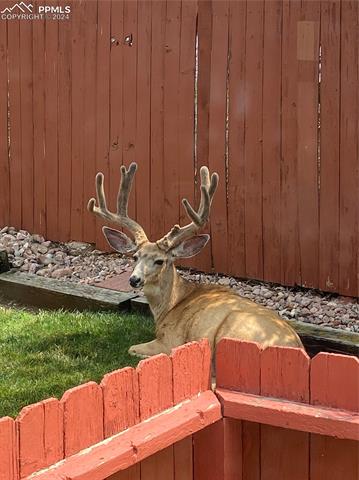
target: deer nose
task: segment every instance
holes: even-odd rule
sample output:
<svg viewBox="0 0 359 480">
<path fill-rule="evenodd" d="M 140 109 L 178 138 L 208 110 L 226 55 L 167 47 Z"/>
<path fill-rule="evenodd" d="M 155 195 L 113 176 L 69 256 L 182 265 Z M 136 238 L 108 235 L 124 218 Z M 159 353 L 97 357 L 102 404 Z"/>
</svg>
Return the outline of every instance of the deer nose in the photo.
<svg viewBox="0 0 359 480">
<path fill-rule="evenodd" d="M 129 280 L 130 285 L 134 288 L 138 288 L 140 286 L 141 282 L 141 278 L 138 277 L 134 275 L 132 275 Z"/>
</svg>

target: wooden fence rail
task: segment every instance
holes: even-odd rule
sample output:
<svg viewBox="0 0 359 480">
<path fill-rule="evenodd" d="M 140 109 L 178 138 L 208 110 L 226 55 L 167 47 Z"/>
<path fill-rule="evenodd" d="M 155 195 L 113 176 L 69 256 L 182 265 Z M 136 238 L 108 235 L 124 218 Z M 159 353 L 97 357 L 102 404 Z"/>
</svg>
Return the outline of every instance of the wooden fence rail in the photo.
<svg viewBox="0 0 359 480">
<path fill-rule="evenodd" d="M 110 204 L 114 206 L 121 165 L 137 160 L 139 168 L 129 210 L 155 240 L 173 224 L 186 221 L 179 199 L 197 200 L 198 192 L 193 184 L 203 163 L 220 174 L 220 185 L 214 202 L 210 226 L 212 245 L 191 264 L 199 268 L 291 285 L 296 284 L 355 296 L 359 294 L 358 263 L 359 237 L 358 94 L 358 0 L 145 0 L 72 0 L 70 18 L 55 20 L 21 20 L 0 18 L 0 225 L 9 224 L 46 235 L 49 239 L 95 241 L 100 248 L 105 248 L 99 222 L 86 212 L 87 201 L 94 193 L 94 177 L 97 170 L 104 171 Z M 48 0 L 48 6 L 66 6 L 66 0 Z M 12 0 L 0 0 L 1 10 L 13 6 Z M 33 8 L 36 12 L 41 2 L 35 0 Z"/>
<path fill-rule="evenodd" d="M 215 392 L 209 390 L 210 350 L 207 341 L 190 343 L 173 350 L 171 356 L 160 355 L 141 362 L 137 369 L 127 368 L 106 374 L 100 385 L 91 382 L 67 391 L 60 400 L 50 399 L 24 408 L 16 420 L 6 417 L 0 420 L 0 480 L 38 479 L 43 480 L 153 480 L 178 480 L 282 479 L 321 480 L 357 480 L 359 471 L 359 358 L 321 352 L 311 360 L 301 349 L 270 347 L 263 350 L 256 344 L 225 339 L 218 344 L 216 355 L 217 386 Z"/>
</svg>

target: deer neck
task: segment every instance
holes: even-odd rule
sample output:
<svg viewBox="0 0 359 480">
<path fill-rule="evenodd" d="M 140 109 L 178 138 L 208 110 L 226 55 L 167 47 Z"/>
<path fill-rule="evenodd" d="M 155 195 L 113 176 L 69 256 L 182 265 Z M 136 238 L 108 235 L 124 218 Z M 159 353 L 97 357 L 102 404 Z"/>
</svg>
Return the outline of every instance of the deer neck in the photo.
<svg viewBox="0 0 359 480">
<path fill-rule="evenodd" d="M 174 265 L 172 267 L 166 270 L 157 281 L 149 284 L 145 284 L 144 289 L 144 293 L 148 301 L 156 323 L 163 319 L 172 308 L 180 302 L 183 298 L 187 296 L 189 292 L 192 288 L 190 283 L 185 280 L 178 274 Z"/>
</svg>

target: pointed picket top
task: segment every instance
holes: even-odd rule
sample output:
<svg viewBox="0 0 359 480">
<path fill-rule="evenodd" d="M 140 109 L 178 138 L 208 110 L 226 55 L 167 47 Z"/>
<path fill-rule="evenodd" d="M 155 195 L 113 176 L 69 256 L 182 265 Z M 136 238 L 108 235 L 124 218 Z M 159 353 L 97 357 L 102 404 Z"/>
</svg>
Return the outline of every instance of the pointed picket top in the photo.
<svg viewBox="0 0 359 480">
<path fill-rule="evenodd" d="M 61 400 L 63 406 L 64 418 L 64 456 L 67 457 L 74 454 L 87 447 L 103 440 L 103 396 L 101 387 L 96 382 L 89 382 L 73 388 L 65 392 Z"/>
<path fill-rule="evenodd" d="M 309 401 L 309 377 L 310 361 L 309 357 L 304 350 L 299 348 L 270 346 L 263 350 L 261 354 L 261 395 L 308 403 Z"/>
<path fill-rule="evenodd" d="M 359 360 L 357 357 L 338 354 L 326 353 L 321 352 L 311 360 L 311 383 L 310 387 L 311 395 L 311 403 L 315 405 L 320 405 L 349 410 L 359 412 Z"/>
<path fill-rule="evenodd" d="M 216 350 L 216 384 L 217 388 L 223 388 L 235 390 L 247 393 L 260 394 L 260 360 L 261 348 L 259 344 L 254 342 L 246 342 L 235 339 L 225 338 L 218 343 Z"/>
<path fill-rule="evenodd" d="M 172 365 L 171 358 L 163 353 L 144 360 L 140 361 L 137 367 L 139 391 L 139 401 L 140 417 L 141 421 L 146 419 L 173 405 L 173 386 Z"/>
<path fill-rule="evenodd" d="M 173 399 L 175 404 L 193 396 L 196 394 L 209 388 L 209 384 L 211 368 L 211 354 L 208 340 L 206 339 L 199 342 L 191 342 L 173 349 L 171 354 L 173 369 Z"/>
<path fill-rule="evenodd" d="M 32 405 L 27 406 L 22 409 L 16 420 L 18 435 L 19 462 L 20 478 L 25 477 L 40 469 L 55 463 L 63 458 L 63 413 L 62 406 L 58 400 L 54 398 L 50 398 Z"/>
<path fill-rule="evenodd" d="M 138 381 L 137 371 L 129 366 L 106 374 L 100 384 L 103 392 L 104 410 L 104 437 L 106 438 L 120 432 L 129 427 L 139 422 Z"/>
</svg>

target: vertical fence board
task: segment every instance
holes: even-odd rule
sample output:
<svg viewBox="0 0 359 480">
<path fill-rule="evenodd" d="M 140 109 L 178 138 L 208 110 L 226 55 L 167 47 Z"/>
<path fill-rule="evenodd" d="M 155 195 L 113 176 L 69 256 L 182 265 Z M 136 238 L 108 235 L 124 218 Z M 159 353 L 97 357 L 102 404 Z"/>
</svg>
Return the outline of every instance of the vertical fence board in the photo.
<svg viewBox="0 0 359 480">
<path fill-rule="evenodd" d="M 237 275 L 244 277 L 246 273 L 245 268 L 245 216 L 245 180 L 244 147 L 245 115 L 245 66 L 246 44 L 246 2 L 229 2 L 229 41 L 228 90 L 229 100 L 228 151 L 228 200 L 228 272 Z"/>
<path fill-rule="evenodd" d="M 137 24 L 138 20 L 138 0 L 130 2 L 124 2 L 124 7 L 123 30 L 124 38 L 129 35 L 132 35 L 132 42 L 126 44 L 123 39 L 123 121 L 123 128 L 122 153 L 123 163 L 127 166 L 132 162 L 136 160 L 136 130 L 137 122 L 136 118 L 137 110 L 137 89 L 136 85 L 137 71 L 138 32 Z M 137 184 L 135 179 L 132 189 L 131 200 L 129 203 L 129 215 L 134 218 L 136 215 L 136 196 Z"/>
<path fill-rule="evenodd" d="M 228 418 L 224 418 L 212 425 L 198 432 L 193 436 L 194 440 L 194 462 L 193 466 L 194 470 L 194 478 L 197 480 L 215 480 L 219 479 L 228 480 L 240 480 L 254 477 L 242 477 L 242 422 Z"/>
<path fill-rule="evenodd" d="M 87 383 L 66 391 L 61 400 L 63 406 L 64 416 L 64 456 L 67 457 L 74 454 L 83 449 L 102 440 L 104 436 L 103 433 L 103 397 L 101 387 L 94 382 Z"/>
<path fill-rule="evenodd" d="M 141 361 L 137 367 L 139 388 L 140 414 L 141 421 L 169 407 L 173 406 L 173 389 L 172 366 L 171 360 L 168 356 L 161 354 L 151 358 Z M 153 455 L 145 460 L 141 463 L 141 478 L 148 480 L 162 478 L 165 480 L 172 480 L 173 476 L 173 464 L 174 460 L 173 453 L 173 445 Z"/>
<path fill-rule="evenodd" d="M 281 246 L 280 227 L 280 185 L 281 179 L 280 175 L 281 141 L 281 71 L 282 27 L 282 0 L 269 3 L 265 1 L 264 24 L 263 79 L 263 189 L 262 193 L 263 209 L 263 279 L 280 283 L 281 278 L 280 265 Z"/>
<path fill-rule="evenodd" d="M 247 393 L 259 394 L 260 390 L 260 348 L 259 344 L 252 342 L 243 342 L 233 339 L 223 339 L 217 344 L 216 355 L 216 381 L 217 387 L 236 390 Z"/>
<path fill-rule="evenodd" d="M 193 480 L 193 436 L 191 435 L 174 444 L 174 448 L 173 452 L 174 458 L 174 475 L 175 480 Z"/>
<path fill-rule="evenodd" d="M 245 229 L 246 251 L 246 274 L 252 278 L 262 278 L 263 274 L 262 201 L 262 188 L 263 178 L 262 165 L 263 161 L 262 143 L 263 139 L 262 122 L 263 96 L 262 88 L 263 64 L 263 35 L 264 1 L 251 1 L 247 3 L 246 46 L 246 91 L 245 144 L 245 179 L 246 183 L 245 200 Z"/>
<path fill-rule="evenodd" d="M 210 348 L 208 342 L 203 340 L 199 343 L 191 342 L 174 349 L 171 355 L 173 370 L 173 400 L 174 404 L 178 403 L 197 394 L 197 393 L 209 389 L 209 384 L 211 363 L 210 358 Z"/>
<path fill-rule="evenodd" d="M 127 47 L 124 42 L 124 24 L 123 26 L 124 2 L 121 0 L 119 1 L 111 0 L 111 49 L 110 64 L 111 68 L 110 77 L 110 143 L 109 147 L 110 151 L 109 160 L 109 173 L 106 190 L 107 190 L 108 203 L 112 211 L 116 211 L 116 206 L 117 194 L 120 182 L 120 167 L 123 162 L 123 132 L 124 110 L 123 87 L 124 80 L 123 59 L 123 50 Z"/>
<path fill-rule="evenodd" d="M 188 222 L 188 218 L 181 202 L 182 198 L 187 198 L 191 205 L 195 205 L 195 172 L 196 168 L 195 161 L 195 145 L 194 141 L 195 129 L 195 115 L 194 111 L 195 95 L 196 41 L 197 0 L 182 0 L 181 7 L 180 44 L 178 107 L 178 122 L 177 126 L 178 134 L 178 145 L 177 166 L 178 178 L 177 176 L 179 222 L 182 226 Z M 210 246 L 206 250 L 197 257 L 196 261 L 201 262 L 203 256 L 209 255 Z M 194 265 L 194 259 L 181 262 L 184 265 Z"/>
<path fill-rule="evenodd" d="M 165 233 L 163 209 L 164 207 L 164 186 L 163 182 L 164 164 L 164 126 L 163 121 L 164 95 L 164 50 L 165 32 L 166 2 L 152 2 L 152 13 L 151 26 L 152 30 L 151 43 L 151 149 L 151 236 L 153 240 L 157 240 Z"/>
<path fill-rule="evenodd" d="M 19 58 L 21 71 L 20 82 L 21 114 L 21 135 L 22 153 L 21 157 L 22 167 L 21 187 L 22 189 L 22 228 L 33 233 L 34 195 L 33 184 L 34 180 L 33 175 L 33 87 L 32 64 L 32 58 L 33 54 L 32 41 L 33 34 L 31 21 L 20 21 L 20 56 Z"/>
<path fill-rule="evenodd" d="M 0 136 L 1 140 L 0 145 L 0 189 L 2 193 L 0 196 L 0 225 L 8 225 L 9 221 L 9 214 L 10 204 L 9 206 L 10 194 L 9 184 L 10 178 L 8 152 L 8 82 L 7 78 L 8 74 L 7 67 L 7 22 L 3 20 L 0 23 Z"/>
<path fill-rule="evenodd" d="M 135 464 L 135 465 L 123 471 L 121 471 L 109 477 L 107 477 L 107 480 L 138 480 L 141 478 L 140 473 L 141 475 L 140 468 L 140 464 Z"/>
<path fill-rule="evenodd" d="M 245 480 L 246 477 L 242 476 L 243 470 L 243 453 L 242 434 L 243 422 L 229 418 L 223 418 L 224 426 L 224 477 L 225 480 Z"/>
<path fill-rule="evenodd" d="M 10 223 L 17 228 L 21 228 L 22 222 L 22 172 L 21 157 L 22 153 L 21 140 L 21 102 L 20 81 L 21 77 L 20 62 L 20 20 L 12 20 L 8 22 L 8 68 L 9 102 L 11 111 L 10 122 L 10 146 L 9 150 L 10 178 Z"/>
<path fill-rule="evenodd" d="M 138 40 L 137 49 L 137 101 L 136 160 L 139 166 L 136 176 L 136 196 L 137 220 L 143 227 L 149 236 L 151 233 L 151 174 L 150 147 L 151 133 L 150 128 L 151 96 L 151 12 L 152 5 L 151 2 L 140 0 L 138 2 L 138 21 L 137 36 Z"/>
<path fill-rule="evenodd" d="M 173 450 L 173 446 L 170 446 L 149 457 L 141 462 L 141 479 L 146 480 L 156 480 L 160 478 L 162 480 L 174 480 Z"/>
<path fill-rule="evenodd" d="M 97 117 L 96 126 L 96 170 L 101 172 L 105 175 L 105 179 L 109 177 L 109 155 L 110 123 L 110 91 L 111 65 L 110 58 L 111 54 L 110 49 L 111 43 L 109 40 L 111 37 L 111 2 L 97 2 L 97 52 L 96 79 L 96 113 Z M 104 225 L 101 219 L 96 219 L 96 244 L 98 248 L 106 249 L 107 245 L 100 227 Z M 94 192 L 95 179 L 91 179 L 93 183 L 92 197 Z"/>
<path fill-rule="evenodd" d="M 300 2 L 293 2 L 285 0 L 283 4 L 282 56 L 282 124 L 281 187 L 281 243 L 284 247 L 281 251 L 281 283 L 288 284 L 300 283 L 298 232 L 297 213 L 297 180 L 296 176 L 297 166 L 297 59 L 296 53 L 297 49 L 297 40 L 296 36 Z"/>
<path fill-rule="evenodd" d="M 3 480 L 18 480 L 19 476 L 18 472 L 17 451 L 17 445 L 15 423 L 13 419 L 9 417 L 4 417 L 0 419 L 0 452 L 2 452 L 2 456 L 0 464 L 0 478 Z"/>
<path fill-rule="evenodd" d="M 124 368 L 105 375 L 101 383 L 103 393 L 104 409 L 104 437 L 106 438 L 115 434 L 139 422 L 138 389 L 138 383 L 137 372 L 131 368 Z"/>
<path fill-rule="evenodd" d="M 297 25 L 298 90 L 297 97 L 297 133 L 298 137 L 297 150 L 297 174 L 298 190 L 297 195 L 299 229 L 301 285 L 312 287 L 318 284 L 319 223 L 318 200 L 318 150 L 317 146 L 318 138 L 318 75 L 320 2 L 307 0 L 301 3 L 300 21 Z"/>
<path fill-rule="evenodd" d="M 139 385 L 140 417 L 141 421 L 173 405 L 173 390 L 172 367 L 171 359 L 164 354 L 160 354 L 140 362 L 137 368 Z"/>
<path fill-rule="evenodd" d="M 23 408 L 16 420 L 19 443 L 19 469 L 21 478 L 29 475 L 45 467 L 52 465 L 63 458 L 63 416 L 62 407 L 57 399 L 47 399 L 47 400 Z"/>
<path fill-rule="evenodd" d="M 224 423 L 222 419 L 207 427 L 193 435 L 194 466 L 194 479 L 199 480 L 215 480 L 225 478 L 223 477 L 224 445 Z"/>
<path fill-rule="evenodd" d="M 226 177 L 227 173 L 226 158 L 227 154 L 226 147 L 227 140 L 226 135 L 227 95 L 227 74 L 228 52 L 228 17 L 229 1 L 213 1 L 211 67 L 210 105 L 209 112 L 209 154 L 208 163 L 211 172 L 215 171 L 219 174 L 220 180 L 217 190 L 215 200 L 212 205 L 210 219 L 212 256 L 214 270 L 223 272 L 227 271 L 227 249 L 222 246 L 227 244 L 227 194 Z"/>
<path fill-rule="evenodd" d="M 33 120 L 34 130 L 33 134 L 34 138 L 34 231 L 39 234 L 46 235 L 46 187 L 45 164 L 45 20 L 37 20 L 33 25 Z M 37 9 L 39 2 L 35 0 L 33 8 Z M 68 171 L 66 176 L 71 177 L 71 171 Z M 69 215 L 71 210 L 69 208 Z"/>
<path fill-rule="evenodd" d="M 197 129 L 196 134 L 197 145 L 196 172 L 196 179 L 197 187 L 199 184 L 199 170 L 202 165 L 208 165 L 209 157 L 209 121 L 210 99 L 211 58 L 212 40 L 212 24 L 213 18 L 212 7 L 212 0 L 198 2 L 198 67 L 197 90 L 197 121 L 196 125 Z M 196 263 L 197 267 L 201 270 L 210 270 L 212 266 L 211 248 L 206 248 Z M 200 190 L 196 187 L 195 194 L 196 204 L 199 204 Z"/>
<path fill-rule="evenodd" d="M 217 387 L 226 388 L 248 393 L 256 394 L 260 394 L 260 347 L 258 344 L 249 342 L 241 342 L 237 340 L 227 339 L 222 339 L 217 346 L 216 357 L 216 369 Z M 260 480 L 260 432 L 261 426 L 256 423 L 244 421 L 241 424 L 241 438 L 235 437 L 237 442 L 241 442 L 242 462 L 242 479 L 250 478 L 254 480 Z M 237 443 L 236 449 L 240 448 Z"/>
<path fill-rule="evenodd" d="M 273 480 L 279 478 L 289 478 L 297 480 L 307 480 L 309 475 L 309 433 L 261 425 L 261 480 Z M 281 398 L 298 402 L 309 403 L 309 357 L 300 349 L 276 347 L 269 347 L 261 353 L 261 395 L 265 396 Z"/>
<path fill-rule="evenodd" d="M 83 188 L 84 138 L 82 132 L 84 117 L 84 86 L 85 36 L 85 22 L 82 21 L 83 9 L 82 3 L 78 0 L 74 0 L 72 4 L 72 63 L 71 67 L 72 83 L 72 160 L 71 176 L 72 178 L 71 191 L 71 238 L 74 240 L 81 240 L 83 233 L 83 209 L 84 195 Z"/>
<path fill-rule="evenodd" d="M 182 99 L 178 102 L 178 149 L 177 164 L 178 175 L 177 179 L 178 185 L 178 211 L 179 225 L 188 224 L 188 216 L 182 204 L 184 197 L 196 208 L 196 199 L 197 148 L 198 92 L 198 49 L 197 20 L 198 0 L 181 0 L 180 48 L 178 98 Z M 180 265 L 186 268 L 196 267 L 203 262 L 203 258 L 211 252 L 207 247 L 195 257 L 180 259 Z"/>
<path fill-rule="evenodd" d="M 310 388 L 312 404 L 358 412 L 359 408 L 359 358 L 349 356 L 321 353 L 311 360 L 311 383 Z M 311 480 L 320 480 L 327 477 L 333 480 L 339 480 L 344 478 L 348 480 L 358 479 L 359 471 L 358 442 L 350 440 L 341 440 L 330 437 L 311 434 L 311 467 L 310 476 Z"/>
<path fill-rule="evenodd" d="M 323 0 L 321 4 L 321 25 L 320 29 L 321 59 L 320 108 L 320 221 L 319 244 L 319 285 L 322 290 L 338 291 L 338 272 L 339 228 L 339 168 L 340 116 L 340 33 L 341 29 L 340 20 L 340 0 Z"/>
<path fill-rule="evenodd" d="M 342 5 L 341 54 L 341 70 L 340 74 L 341 84 L 340 99 L 341 105 L 340 136 L 340 221 L 339 262 L 340 266 L 339 275 L 340 291 L 349 295 L 358 295 L 358 255 L 359 243 L 358 238 L 359 234 L 358 225 L 359 208 L 358 198 L 359 192 L 358 137 L 359 92 L 358 85 L 358 50 L 359 46 L 358 29 L 358 15 L 359 5 L 357 1 L 343 1 Z"/>
<path fill-rule="evenodd" d="M 45 163 L 46 189 L 47 230 L 47 238 L 55 241 L 58 237 L 58 205 L 59 201 L 58 192 L 58 133 L 57 129 L 58 87 L 58 21 L 54 20 L 47 20 L 45 26 L 45 49 L 46 53 L 45 58 Z M 80 170 L 78 173 L 79 177 L 78 181 L 82 182 L 83 174 Z M 49 6 L 54 6 L 58 3 L 52 0 Z M 79 232 L 78 238 L 82 238 L 82 232 Z M 84 120 L 78 118 L 79 123 Z M 80 128 L 77 135 L 81 135 Z M 77 81 L 82 81 L 82 79 L 77 79 Z M 82 213 L 78 218 L 82 218 Z"/>
<path fill-rule="evenodd" d="M 71 238 L 70 234 L 71 218 L 71 186 L 72 182 L 71 169 L 71 133 L 72 129 L 71 100 L 72 91 L 71 86 L 71 32 L 72 20 L 70 15 L 70 19 L 64 21 L 59 25 L 58 34 L 58 109 L 57 131 L 58 139 L 58 195 L 59 199 L 58 206 L 58 240 L 63 241 L 67 241 Z M 63 8 L 67 5 L 66 0 L 62 0 L 58 3 Z M 91 178 L 92 184 L 95 180 Z"/>
<path fill-rule="evenodd" d="M 163 158 L 164 162 L 163 166 L 164 182 L 164 202 L 162 211 L 165 219 L 164 228 L 164 232 L 168 232 L 171 227 L 179 222 L 179 211 L 180 207 L 179 194 L 179 137 L 178 120 L 180 99 L 179 91 L 180 44 L 181 34 L 180 26 L 181 16 L 181 2 L 178 0 L 167 2 L 165 29 L 164 64 L 164 111 L 163 115 L 164 129 L 164 154 Z"/>
<path fill-rule="evenodd" d="M 97 113 L 96 106 L 96 67 L 98 60 L 96 46 L 97 48 L 97 34 L 96 30 L 98 17 L 97 5 L 97 1 L 93 1 L 84 3 L 84 20 L 85 24 L 84 29 L 85 43 L 84 56 L 84 87 L 85 94 L 83 128 L 82 136 L 84 136 L 83 187 L 84 196 L 82 205 L 83 225 L 83 240 L 86 242 L 93 242 L 95 238 L 95 228 L 96 224 L 95 215 L 91 215 L 87 210 L 87 202 L 92 195 L 94 178 L 96 174 L 96 117 Z"/>
</svg>

